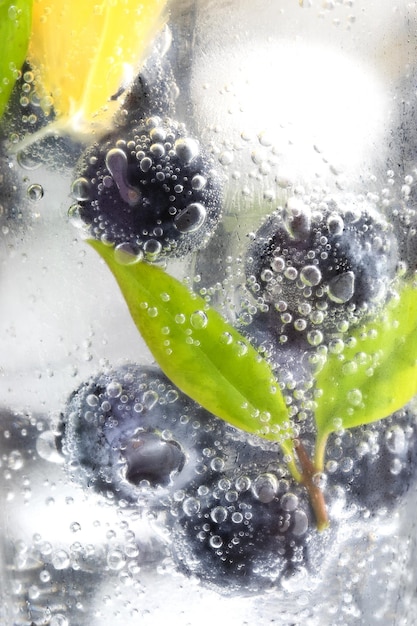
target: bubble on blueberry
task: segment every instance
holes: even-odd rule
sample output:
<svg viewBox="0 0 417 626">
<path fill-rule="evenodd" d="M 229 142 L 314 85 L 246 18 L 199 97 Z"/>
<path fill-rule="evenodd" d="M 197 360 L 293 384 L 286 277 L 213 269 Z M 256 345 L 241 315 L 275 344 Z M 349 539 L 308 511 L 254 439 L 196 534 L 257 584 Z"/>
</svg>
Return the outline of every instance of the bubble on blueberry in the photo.
<svg viewBox="0 0 417 626">
<path fill-rule="evenodd" d="M 77 216 L 85 225 L 89 236 L 119 245 L 128 244 L 137 252 L 141 251 L 153 259 L 169 255 L 180 257 L 204 246 L 211 236 L 220 220 L 222 211 L 222 178 L 207 150 L 187 132 L 185 126 L 168 117 L 150 116 L 131 125 L 122 126 L 100 142 L 88 148 L 78 163 L 77 174 L 72 186 L 74 198 L 77 202 Z"/>
</svg>

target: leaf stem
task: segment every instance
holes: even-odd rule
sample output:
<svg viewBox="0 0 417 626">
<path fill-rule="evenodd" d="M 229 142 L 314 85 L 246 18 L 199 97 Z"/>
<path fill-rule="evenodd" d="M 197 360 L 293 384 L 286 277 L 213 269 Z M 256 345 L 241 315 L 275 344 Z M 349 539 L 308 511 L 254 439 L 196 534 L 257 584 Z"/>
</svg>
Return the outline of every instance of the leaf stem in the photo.
<svg viewBox="0 0 417 626">
<path fill-rule="evenodd" d="M 287 465 L 290 472 L 295 481 L 299 483 L 304 484 L 304 479 L 303 475 L 299 470 L 296 464 L 295 460 L 293 456 L 291 456 L 291 460 L 287 461 Z"/>
<path fill-rule="evenodd" d="M 316 482 L 315 479 L 319 471 L 310 459 L 306 450 L 302 443 L 298 440 L 294 440 L 294 445 L 302 470 L 302 482 L 309 494 L 310 502 L 315 514 L 317 525 L 319 531 L 325 530 L 329 526 L 329 522 L 327 508 L 322 490 Z"/>
<path fill-rule="evenodd" d="M 323 472 L 324 470 L 325 455 L 328 437 L 330 435 L 326 433 L 319 435 L 316 442 L 316 446 L 314 460 L 314 465 L 316 469 L 316 472 Z"/>
</svg>

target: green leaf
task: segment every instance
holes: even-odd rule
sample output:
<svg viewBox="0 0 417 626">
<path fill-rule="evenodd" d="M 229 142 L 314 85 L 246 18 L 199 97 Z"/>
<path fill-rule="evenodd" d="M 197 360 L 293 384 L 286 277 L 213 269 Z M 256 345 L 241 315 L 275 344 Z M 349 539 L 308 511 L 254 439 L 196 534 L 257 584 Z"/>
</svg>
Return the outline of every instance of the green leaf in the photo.
<svg viewBox="0 0 417 626">
<path fill-rule="evenodd" d="M 376 319 L 353 331 L 345 342 L 344 350 L 339 354 L 329 353 L 326 362 L 316 378 L 318 395 L 316 401 L 316 411 L 315 416 L 318 432 L 317 440 L 316 465 L 319 469 L 323 466 L 325 443 L 328 435 L 341 427 L 347 429 L 385 418 L 409 402 L 417 392 L 417 290 L 415 285 L 406 284 L 401 287 L 398 297 L 393 299 Z"/>
<path fill-rule="evenodd" d="M 0 67 L 0 117 L 2 116 L 6 107 L 19 72 L 26 56 L 31 28 L 32 0 L 0 0 L 0 38 L 1 44 Z"/>
<path fill-rule="evenodd" d="M 193 293 L 182 283 L 172 277 L 159 267 L 143 262 L 124 265 L 118 262 L 114 249 L 98 241 L 89 241 L 91 245 L 104 259 L 117 281 L 136 325 L 158 364 L 168 377 L 184 392 L 212 413 L 239 428 L 278 442 L 289 456 L 290 469 L 297 475 L 297 471 L 291 465 L 293 454 L 292 438 L 293 434 L 286 405 L 277 382 L 269 365 L 242 335 L 231 326 L 201 297 Z"/>
</svg>

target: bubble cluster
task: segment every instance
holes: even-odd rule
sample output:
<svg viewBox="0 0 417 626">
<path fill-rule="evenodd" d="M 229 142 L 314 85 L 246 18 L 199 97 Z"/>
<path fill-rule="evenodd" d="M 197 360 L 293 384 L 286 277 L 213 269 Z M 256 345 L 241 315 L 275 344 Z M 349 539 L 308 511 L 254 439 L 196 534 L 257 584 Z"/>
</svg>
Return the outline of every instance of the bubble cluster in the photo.
<svg viewBox="0 0 417 626">
<path fill-rule="evenodd" d="M 118 245 L 129 245 L 136 254 L 141 251 L 150 259 L 168 255 L 181 256 L 205 245 L 220 220 L 222 209 L 222 181 L 212 159 L 202 145 L 194 138 L 189 135 L 185 127 L 171 119 L 153 116 L 132 127 L 124 127 L 86 150 L 77 167 L 78 174 L 72 183 L 72 194 L 77 203 L 77 216 L 85 224 L 90 236 Z"/>
</svg>

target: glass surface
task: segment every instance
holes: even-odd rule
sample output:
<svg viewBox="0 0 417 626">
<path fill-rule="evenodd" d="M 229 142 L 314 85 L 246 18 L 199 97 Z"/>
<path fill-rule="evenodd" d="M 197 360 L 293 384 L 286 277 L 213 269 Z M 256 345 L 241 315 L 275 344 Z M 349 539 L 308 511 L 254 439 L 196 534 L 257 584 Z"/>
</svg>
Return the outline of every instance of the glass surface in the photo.
<svg viewBox="0 0 417 626">
<path fill-rule="evenodd" d="M 1 122 L 0 185 L 0 471 L 0 622 L 8 626 L 96 626 L 178 624 L 279 625 L 414 625 L 416 618 L 416 485 L 417 451 L 413 309 L 405 309 L 402 287 L 413 284 L 416 262 L 416 3 L 403 0 L 303 0 L 181 0 L 169 2 L 156 22 L 149 18 L 149 41 L 135 67 L 128 58 L 131 82 L 120 76 L 120 90 L 108 94 L 111 116 L 61 116 L 59 93 L 42 93 L 40 67 L 24 64 Z M 230 340 L 236 348 L 230 369 L 244 359 L 250 343 L 270 365 L 297 437 L 313 459 L 318 419 L 334 399 L 336 410 L 323 443 L 323 468 L 318 451 L 311 481 L 324 495 L 330 522 L 325 531 L 316 529 L 323 511 L 312 510 L 312 490 L 296 480 L 278 443 L 227 424 L 202 407 L 209 392 L 190 399 L 164 376 L 141 335 L 110 270 L 87 240 L 94 238 L 116 247 L 121 264 L 150 263 L 187 285 L 226 320 L 217 349 Z M 175 350 L 173 329 L 184 325 L 190 346 L 207 324 L 206 308 L 199 306 L 189 319 L 172 318 L 172 328 L 163 326 L 154 342 Z M 57 60 L 68 57 L 71 39 L 58 22 L 53 32 Z M 374 418 L 367 424 L 350 423 L 365 405 L 364 422 L 372 407 Z M 350 386 L 350 369 L 366 367 L 366 376 Z M 209 388 L 209 366 L 202 364 L 201 389 Z M 268 432 L 271 417 L 260 414 L 258 426 Z M 381 321 L 398 299 L 391 326 Z M 295 466 L 306 475 L 306 464 L 294 452 Z M 172 294 L 158 293 L 163 311 Z M 243 368 L 239 391 L 249 394 Z M 146 303 L 149 320 L 161 313 Z M 125 59 L 127 40 L 121 41 L 118 54 Z M 187 380 L 202 360 L 180 375 Z M 346 358 L 357 342 L 353 360 Z"/>
</svg>

